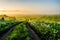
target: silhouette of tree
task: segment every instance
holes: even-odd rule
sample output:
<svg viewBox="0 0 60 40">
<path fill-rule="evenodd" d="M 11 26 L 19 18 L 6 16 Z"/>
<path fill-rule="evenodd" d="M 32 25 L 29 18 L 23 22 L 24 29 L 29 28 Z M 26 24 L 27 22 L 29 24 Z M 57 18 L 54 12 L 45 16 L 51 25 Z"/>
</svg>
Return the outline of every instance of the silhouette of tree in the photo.
<svg viewBox="0 0 60 40">
<path fill-rule="evenodd" d="M 0 19 L 4 21 L 4 17 L 3 17 Z"/>
</svg>

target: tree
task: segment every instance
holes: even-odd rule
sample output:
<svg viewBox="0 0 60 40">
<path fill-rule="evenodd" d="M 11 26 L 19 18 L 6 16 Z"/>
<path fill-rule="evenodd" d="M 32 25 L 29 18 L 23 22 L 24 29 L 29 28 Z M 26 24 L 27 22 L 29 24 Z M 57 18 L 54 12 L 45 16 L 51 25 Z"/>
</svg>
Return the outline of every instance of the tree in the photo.
<svg viewBox="0 0 60 40">
<path fill-rule="evenodd" d="M 0 19 L 4 21 L 4 17 L 3 17 Z"/>
</svg>

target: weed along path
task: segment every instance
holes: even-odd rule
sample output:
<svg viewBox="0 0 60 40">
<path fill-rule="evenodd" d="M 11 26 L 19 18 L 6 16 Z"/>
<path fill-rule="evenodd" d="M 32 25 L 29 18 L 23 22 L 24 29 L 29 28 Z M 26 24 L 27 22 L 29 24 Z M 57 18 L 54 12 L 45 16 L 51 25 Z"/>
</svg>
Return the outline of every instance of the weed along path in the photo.
<svg viewBox="0 0 60 40">
<path fill-rule="evenodd" d="M 16 27 L 18 25 L 24 22 L 20 22 L 18 23 L 17 23 L 13 25 L 8 29 L 7 29 L 3 32 L 0 34 L 0 40 L 4 40 L 10 33 L 11 35 L 11 33 Z M 27 21 L 26 24 L 25 24 L 29 31 L 30 36 L 32 39 L 33 40 L 42 40 L 40 38 L 31 27 L 31 26 Z M 22 27 L 22 26 L 21 25 L 21 27 Z"/>
<path fill-rule="evenodd" d="M 18 24 L 22 23 L 23 22 L 18 22 L 20 23 L 17 23 L 13 25 L 8 29 L 7 29 L 2 33 L 0 35 L 0 40 L 4 40 L 4 38 L 10 34 Z"/>
<path fill-rule="evenodd" d="M 31 29 L 30 25 L 27 21 L 26 25 L 30 32 L 30 35 L 33 40 L 41 40 L 39 36 L 35 33 L 33 29 Z"/>
</svg>

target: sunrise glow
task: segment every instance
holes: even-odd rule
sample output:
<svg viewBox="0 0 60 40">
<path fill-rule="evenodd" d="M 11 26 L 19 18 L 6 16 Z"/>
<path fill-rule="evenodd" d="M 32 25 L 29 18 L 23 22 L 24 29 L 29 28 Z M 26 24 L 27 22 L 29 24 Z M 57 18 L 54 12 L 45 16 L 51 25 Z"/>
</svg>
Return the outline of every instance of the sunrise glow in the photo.
<svg viewBox="0 0 60 40">
<path fill-rule="evenodd" d="M 48 0 L 50 1 L 46 0 L 39 0 L 41 1 L 37 0 L 33 1 L 35 0 L 24 0 L 26 1 L 20 0 L 0 0 L 0 14 L 13 14 L 11 13 L 16 14 L 60 14 L 60 8 L 59 10 L 60 6 L 59 8 L 60 4 L 59 6 L 59 1 L 55 0 L 56 1 L 52 0 Z M 2 4 L 2 5 L 1 6 L 1 4 Z"/>
</svg>

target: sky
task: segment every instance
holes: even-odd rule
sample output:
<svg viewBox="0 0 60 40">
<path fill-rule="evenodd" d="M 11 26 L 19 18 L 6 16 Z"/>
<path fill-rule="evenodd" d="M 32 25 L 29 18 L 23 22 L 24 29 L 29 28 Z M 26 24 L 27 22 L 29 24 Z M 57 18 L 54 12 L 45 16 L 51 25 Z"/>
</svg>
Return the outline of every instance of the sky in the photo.
<svg viewBox="0 0 60 40">
<path fill-rule="evenodd" d="M 0 0 L 0 14 L 60 14 L 60 0 Z M 7 11 L 1 12 L 1 10 L 7 10 Z M 9 12 L 8 10 L 10 10 Z M 18 10 L 17 12 L 16 10 Z M 11 11 L 12 10 L 12 12 Z M 7 12 L 8 11 L 8 12 Z M 16 12 L 15 12 L 16 11 Z"/>
</svg>

